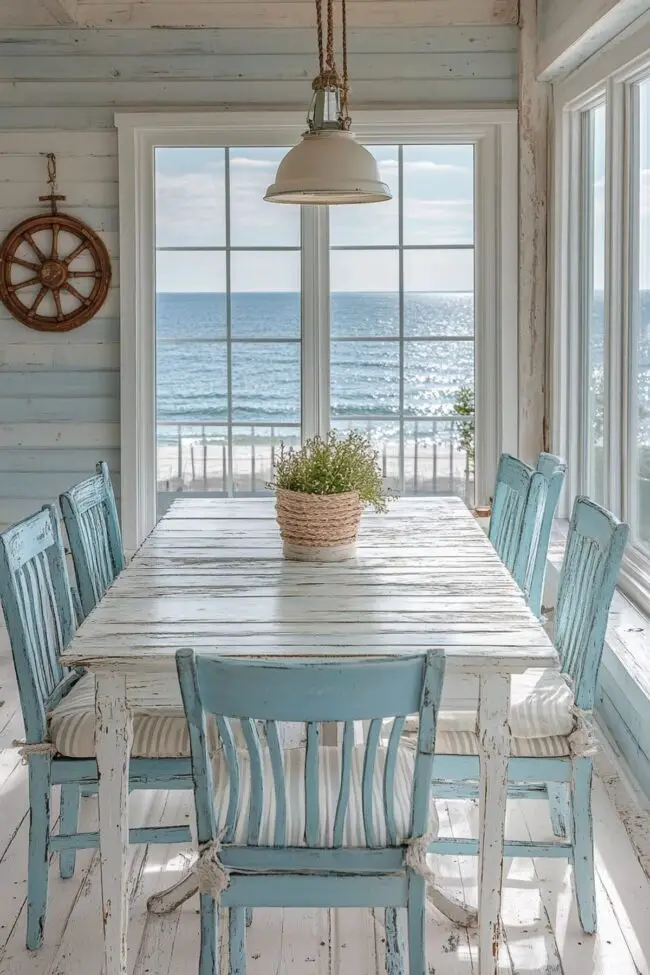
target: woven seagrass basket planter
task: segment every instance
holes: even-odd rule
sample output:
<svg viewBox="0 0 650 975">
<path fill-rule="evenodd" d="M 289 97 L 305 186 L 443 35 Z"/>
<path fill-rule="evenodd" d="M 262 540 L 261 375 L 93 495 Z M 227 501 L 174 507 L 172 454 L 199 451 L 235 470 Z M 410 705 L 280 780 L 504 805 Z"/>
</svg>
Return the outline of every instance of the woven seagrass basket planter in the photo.
<svg viewBox="0 0 650 975">
<path fill-rule="evenodd" d="M 329 495 L 321 495 L 298 492 L 277 488 L 276 493 L 276 509 L 283 545 L 284 557 L 289 560 L 306 561 L 340 561 L 354 557 L 360 520 L 363 507 L 357 492 Z"/>
</svg>

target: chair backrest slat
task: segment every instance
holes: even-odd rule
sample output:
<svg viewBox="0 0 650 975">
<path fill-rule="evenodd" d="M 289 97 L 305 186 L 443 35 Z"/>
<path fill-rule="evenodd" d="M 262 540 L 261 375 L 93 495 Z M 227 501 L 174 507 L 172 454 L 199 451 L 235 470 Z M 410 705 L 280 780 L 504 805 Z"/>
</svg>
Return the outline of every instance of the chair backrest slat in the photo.
<svg viewBox="0 0 650 975">
<path fill-rule="evenodd" d="M 519 459 L 507 454 L 502 454 L 499 463 L 489 531 L 489 538 L 497 553 L 528 599 L 534 577 L 534 570 L 538 549 L 547 494 L 547 486 L 544 477 Z"/>
<path fill-rule="evenodd" d="M 63 547 L 56 510 L 49 506 L 0 534 L 0 597 L 10 639 L 28 742 L 43 742 L 47 732 L 47 709 L 67 674 L 60 662 L 60 655 L 70 642 L 75 630 L 75 620 Z"/>
<path fill-rule="evenodd" d="M 247 843 L 287 844 L 288 789 L 296 790 L 290 776 L 304 775 L 304 808 L 296 809 L 293 795 L 292 815 L 304 816 L 304 844 L 309 847 L 340 847 L 344 843 L 353 787 L 360 790 L 360 814 L 368 847 L 404 840 L 396 831 L 394 795 L 397 765 L 400 761 L 400 783 L 404 783 L 404 768 L 413 768 L 399 759 L 400 733 L 406 715 L 419 714 L 420 728 L 411 787 L 411 824 L 422 833 L 426 830 L 436 724 L 444 667 L 443 651 L 404 657 L 296 661 L 271 658 L 256 660 L 195 655 L 191 650 L 180 650 L 175 657 L 190 731 L 194 780 L 203 803 L 216 802 L 219 810 L 211 817 L 197 814 L 200 844 L 216 839 L 216 828 L 224 829 L 224 843 L 231 843 L 241 834 L 239 800 L 243 775 L 249 777 L 250 800 Z M 215 715 L 229 777 L 228 811 L 224 814 L 225 792 L 214 798 L 202 776 L 209 763 L 205 730 L 206 715 Z M 277 729 L 275 721 L 305 723 L 306 741 L 301 765 L 295 763 L 296 752 L 291 752 L 291 773 L 284 768 Z M 320 752 L 320 729 L 323 722 L 344 722 L 341 752 Z M 272 817 L 273 803 L 264 801 L 265 776 L 267 789 L 275 788 L 275 822 L 267 822 L 261 841 L 258 811 L 265 807 Z M 326 761 L 327 795 L 336 798 L 336 808 L 325 816 L 319 764 Z M 241 721 L 248 753 L 236 753 L 230 721 Z M 384 721 L 396 717 L 387 750 L 378 751 Z M 269 752 L 262 757 L 255 723 L 266 722 Z M 365 746 L 355 746 L 355 722 L 369 722 Z M 201 759 L 195 763 L 196 748 L 201 750 Z M 330 781 L 337 770 L 338 782 Z"/>
<path fill-rule="evenodd" d="M 429 660 L 424 675 L 421 692 L 420 717 L 418 728 L 418 757 L 420 764 L 420 774 L 416 774 L 414 782 L 412 808 L 411 829 L 414 836 L 424 835 L 427 829 L 430 795 L 427 785 L 432 779 L 437 721 L 440 702 L 440 691 L 444 675 L 444 657 L 437 656 Z"/>
<path fill-rule="evenodd" d="M 240 772 L 236 746 L 231 724 L 228 718 L 217 714 L 216 719 L 223 752 L 227 763 L 229 779 L 229 799 L 226 817 L 226 830 L 224 836 L 225 842 L 233 842 L 234 838 L 235 825 L 240 796 Z M 181 689 L 185 701 L 182 682 Z"/>
<path fill-rule="evenodd" d="M 345 820 L 349 804 L 351 780 L 353 750 L 355 741 L 354 723 L 351 719 L 345 722 L 342 741 L 341 768 L 341 778 L 337 803 L 333 835 L 333 847 L 341 847 L 343 843 L 343 833 Z"/>
<path fill-rule="evenodd" d="M 250 792 L 247 841 L 249 845 L 258 845 L 264 802 L 264 781 L 262 752 L 256 723 L 249 718 L 244 718 L 241 722 L 241 726 L 248 753 L 250 765 L 250 781 L 251 785 Z"/>
<path fill-rule="evenodd" d="M 317 846 L 319 835 L 319 771 L 320 723 L 311 721 L 306 724 L 305 794 L 306 817 L 305 832 L 306 846 Z"/>
<path fill-rule="evenodd" d="M 576 702 L 579 707 L 588 710 L 594 707 L 597 682 L 610 607 L 629 533 L 628 526 L 620 522 L 610 513 L 585 497 L 578 497 L 575 501 L 567 541 L 565 556 L 560 576 L 554 627 L 554 641 L 560 657 L 562 671 L 570 677 L 573 684 Z"/>
<path fill-rule="evenodd" d="M 216 823 L 213 797 L 213 784 L 212 765 L 209 754 L 206 716 L 201 706 L 195 668 L 179 667 L 178 672 L 179 681 L 187 718 L 192 758 L 192 774 L 197 787 L 194 791 L 197 835 L 200 844 L 217 837 Z M 217 721 L 223 752 L 228 762 L 229 776 L 229 799 L 226 830 L 223 838 L 225 842 L 232 842 L 234 838 L 234 826 L 239 799 L 238 765 L 233 737 L 228 721 L 217 716 Z"/>
<path fill-rule="evenodd" d="M 398 748 L 405 722 L 404 716 L 395 716 L 389 738 L 384 768 L 383 795 L 387 830 L 390 843 L 394 844 L 396 840 L 396 826 L 395 821 L 394 798 L 395 772 Z"/>
<path fill-rule="evenodd" d="M 286 801 L 285 778 L 282 750 L 280 744 L 277 722 L 269 720 L 266 724 L 266 735 L 273 777 L 276 814 L 274 833 L 274 844 L 279 847 L 285 845 L 286 835 Z"/>
<path fill-rule="evenodd" d="M 552 528 L 567 470 L 565 463 L 559 456 L 544 452 L 539 454 L 537 462 L 537 470 L 545 479 L 547 486 L 546 498 L 530 586 L 529 605 L 536 616 L 540 617 L 542 609 L 542 600 L 548 552 Z"/>
<path fill-rule="evenodd" d="M 101 599 L 111 584 L 124 567 L 124 555 L 115 498 L 106 462 L 99 462 L 96 475 L 81 482 L 60 496 L 60 503 L 73 560 L 79 595 L 84 618 Z"/>
<path fill-rule="evenodd" d="M 377 757 L 377 751 L 383 722 L 380 718 L 376 718 L 371 721 L 368 732 L 364 760 L 362 784 L 362 804 L 365 839 L 367 847 L 373 847 L 377 845 L 373 820 L 374 810 L 373 806 L 374 797 L 375 768 Z"/>
</svg>

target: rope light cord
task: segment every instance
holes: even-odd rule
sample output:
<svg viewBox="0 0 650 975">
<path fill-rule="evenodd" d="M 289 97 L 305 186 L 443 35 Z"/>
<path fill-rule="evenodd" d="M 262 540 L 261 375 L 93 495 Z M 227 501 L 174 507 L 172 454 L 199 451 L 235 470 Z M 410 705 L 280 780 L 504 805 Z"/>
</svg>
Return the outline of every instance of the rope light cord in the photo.
<svg viewBox="0 0 650 975">
<path fill-rule="evenodd" d="M 317 35 L 319 63 L 319 78 L 323 75 L 325 71 L 323 40 L 322 0 L 316 0 Z"/>
<path fill-rule="evenodd" d="M 323 0 L 315 0 L 319 66 L 319 75 L 313 80 L 312 87 L 314 91 L 334 88 L 339 90 L 341 94 L 341 114 L 340 123 L 342 128 L 348 129 L 351 121 L 348 114 L 348 98 L 349 90 L 348 75 L 347 20 L 346 0 L 341 0 L 342 30 L 342 78 L 337 69 L 334 48 L 334 0 L 327 0 L 326 21 L 327 36 L 324 44 Z"/>
</svg>

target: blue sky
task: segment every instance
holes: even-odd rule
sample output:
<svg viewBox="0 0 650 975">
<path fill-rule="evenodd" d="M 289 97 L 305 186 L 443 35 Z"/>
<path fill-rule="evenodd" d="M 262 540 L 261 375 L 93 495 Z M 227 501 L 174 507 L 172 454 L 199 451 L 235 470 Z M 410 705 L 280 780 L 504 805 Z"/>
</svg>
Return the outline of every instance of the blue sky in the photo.
<svg viewBox="0 0 650 975">
<path fill-rule="evenodd" d="M 404 146 L 404 243 L 429 246 L 473 243 L 473 146 Z M 211 148 L 169 148 L 156 151 L 157 247 L 217 247 L 225 245 L 225 175 L 224 150 Z M 364 251 L 370 245 L 398 245 L 398 160 L 396 147 L 372 147 L 380 168 L 381 178 L 390 185 L 394 198 L 386 203 L 330 209 L 330 244 L 359 248 L 352 251 L 331 252 L 331 287 L 333 291 L 396 291 L 398 287 L 398 251 Z M 243 148 L 230 150 L 231 245 L 236 246 L 297 246 L 299 242 L 299 208 L 266 203 L 262 197 L 287 149 L 273 148 Z M 470 291 L 474 288 L 472 251 L 428 250 L 406 252 L 404 269 L 406 291 Z M 157 258 L 158 291 L 225 291 L 225 260 L 223 252 L 199 252 L 159 251 Z M 269 253 L 232 253 L 232 291 L 299 291 L 300 269 L 299 252 Z"/>
</svg>

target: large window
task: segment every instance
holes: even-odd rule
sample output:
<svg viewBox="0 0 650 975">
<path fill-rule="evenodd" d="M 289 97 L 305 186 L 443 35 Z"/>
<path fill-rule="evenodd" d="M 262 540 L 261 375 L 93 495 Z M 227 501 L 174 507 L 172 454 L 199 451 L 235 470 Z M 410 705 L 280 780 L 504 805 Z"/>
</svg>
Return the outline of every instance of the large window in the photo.
<svg viewBox="0 0 650 975">
<path fill-rule="evenodd" d="M 122 523 L 127 552 L 138 546 L 172 498 L 182 494 L 242 497 L 265 493 L 278 447 L 334 428 L 367 430 L 377 448 L 386 483 L 404 494 L 454 493 L 470 503 L 486 504 L 492 491 L 499 452 L 517 452 L 517 196 L 517 119 L 514 111 L 492 109 L 484 111 L 354 113 L 356 137 L 374 153 L 394 199 L 387 203 L 345 208 L 278 206 L 262 201 L 286 148 L 297 143 L 305 122 L 300 113 L 118 113 L 120 225 Z"/>
<path fill-rule="evenodd" d="M 650 58 L 650 26 L 645 27 L 590 61 L 557 89 L 556 238 L 556 279 L 554 283 L 554 446 L 566 455 L 569 463 L 567 508 L 575 494 L 586 493 L 630 524 L 631 538 L 620 581 L 630 594 L 650 612 Z"/>
<path fill-rule="evenodd" d="M 156 366 L 157 480 L 162 505 L 175 493 L 265 494 L 279 443 L 298 443 L 305 430 L 301 407 L 320 384 L 320 397 L 330 403 L 329 425 L 339 430 L 362 429 L 374 440 L 387 485 L 403 493 L 452 493 L 474 503 L 475 220 L 474 215 L 475 143 L 370 146 L 394 198 L 386 205 L 334 207 L 322 214 L 264 203 L 263 195 L 286 149 L 274 147 L 155 147 Z M 325 342 L 328 368 L 316 369 L 302 351 L 304 332 Z M 320 235 L 330 246 L 310 251 L 301 247 L 301 223 L 307 236 Z"/>
</svg>

